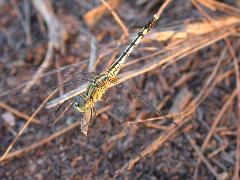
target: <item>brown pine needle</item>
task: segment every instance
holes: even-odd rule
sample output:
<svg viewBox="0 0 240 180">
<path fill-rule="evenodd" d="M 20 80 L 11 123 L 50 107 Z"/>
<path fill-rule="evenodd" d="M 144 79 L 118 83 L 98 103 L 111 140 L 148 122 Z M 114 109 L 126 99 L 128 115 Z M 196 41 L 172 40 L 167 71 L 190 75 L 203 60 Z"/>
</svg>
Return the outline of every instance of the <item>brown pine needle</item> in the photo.
<svg viewBox="0 0 240 180">
<path fill-rule="evenodd" d="M 210 130 L 202 145 L 201 150 L 204 151 L 204 150 L 207 146 L 212 136 L 216 129 L 216 128 L 224 114 L 235 98 L 236 98 L 237 94 L 237 89 L 235 89 L 229 97 L 225 104 L 224 104 L 222 108 L 218 114 L 212 125 Z"/>
<path fill-rule="evenodd" d="M 5 156 L 1 158 L 1 161 L 5 161 L 9 159 L 14 157 L 18 157 L 37 148 L 46 144 L 50 142 L 58 137 L 59 137 L 69 131 L 73 129 L 74 129 L 80 125 L 80 124 L 81 123 L 78 122 L 74 123 L 70 125 L 59 131 L 58 131 L 51 135 L 46 138 L 43 139 L 27 147 L 23 148 L 19 150 L 17 150 L 11 153 L 6 154 Z"/>
<path fill-rule="evenodd" d="M 126 40 L 127 38 L 128 40 L 129 34 L 128 30 L 126 26 L 122 21 L 118 15 L 113 9 L 105 0 L 101 0 L 101 1 L 107 8 L 111 13 L 117 23 L 123 32 L 125 36 Z"/>
<path fill-rule="evenodd" d="M 58 131 L 47 137 L 40 140 L 35 143 L 34 143 L 29 146 L 15 151 L 11 153 L 6 154 L 5 156 L 1 158 L 1 161 L 5 161 L 11 158 L 18 157 L 31 151 L 46 144 L 47 144 L 55 139 L 72 130 L 80 126 L 80 122 L 78 121 Z M 108 106 L 105 106 L 97 111 L 97 114 L 99 114 L 103 113 L 107 111 L 112 107 Z"/>
<path fill-rule="evenodd" d="M 143 119 L 139 119 L 135 121 L 131 122 L 128 122 L 125 124 L 130 125 L 138 123 L 145 123 L 153 121 L 157 121 L 166 119 L 167 118 L 174 118 L 178 116 L 181 116 L 181 113 L 172 113 L 167 115 L 155 117 L 153 118 Z"/>
<path fill-rule="evenodd" d="M 28 115 L 13 108 L 2 102 L 0 102 L 0 108 L 2 108 L 12 113 L 21 118 L 22 118 L 27 121 L 30 117 L 29 115 L 28 117 Z M 32 121 L 32 123 L 39 124 L 43 124 L 41 121 L 35 118 L 33 118 Z"/>
<path fill-rule="evenodd" d="M 199 157 L 205 164 L 213 175 L 218 179 L 220 179 L 220 175 L 218 174 L 214 168 L 209 162 L 205 156 L 203 154 L 200 149 L 196 144 L 191 138 L 188 134 L 185 134 L 186 138 L 187 138 L 191 145 L 192 146 Z"/>
<path fill-rule="evenodd" d="M 232 46 L 230 42 L 226 36 L 224 39 L 225 43 L 226 43 L 231 55 L 234 62 L 235 71 L 236 75 L 236 80 L 237 90 L 236 94 L 238 98 L 238 102 L 240 103 L 240 87 L 239 80 L 240 82 L 239 69 L 236 55 Z M 208 15 L 204 9 L 199 6 L 195 0 L 192 0 L 193 3 L 197 8 L 207 19 L 209 23 L 212 27 L 215 27 L 214 20 Z M 220 118 L 216 120 L 212 126 L 211 131 L 209 133 L 202 146 L 202 150 L 203 152 L 206 147 L 210 138 L 214 131 L 213 129 L 215 129 L 221 118 L 221 115 Z M 240 157 L 239 153 L 240 151 L 237 150 L 236 153 L 236 162 L 234 178 L 236 179 L 240 179 L 239 178 Z M 199 157 L 196 168 L 197 170 L 200 163 L 201 163 L 200 159 Z M 230 7 L 226 6 L 223 4 L 218 4 L 221 8 L 222 6 L 220 5 L 224 5 L 225 6 L 224 7 L 228 9 Z M 240 141 L 237 137 L 237 147 L 240 146 L 238 143 Z M 199 0 L 200 2 L 203 1 L 204 3 L 204 0 Z M 240 104 L 238 107 L 240 111 Z M 222 111 L 220 111 L 219 116 L 221 114 Z M 197 171 L 195 171 L 195 176 L 197 173 Z M 238 112 L 239 117 L 240 119 L 240 115 Z M 218 28 L 217 31 L 219 31 Z M 233 97 L 232 101 L 234 99 Z M 212 2 L 214 2 L 213 0 Z"/>
<path fill-rule="evenodd" d="M 33 119 L 37 114 L 45 105 L 48 101 L 58 90 L 59 89 L 57 89 L 53 91 L 43 102 L 32 115 L 24 125 L 14 139 L 8 147 L 0 159 L 0 162 L 4 160 L 13 147 L 16 142 L 23 133 L 28 126 L 32 121 Z"/>
</svg>

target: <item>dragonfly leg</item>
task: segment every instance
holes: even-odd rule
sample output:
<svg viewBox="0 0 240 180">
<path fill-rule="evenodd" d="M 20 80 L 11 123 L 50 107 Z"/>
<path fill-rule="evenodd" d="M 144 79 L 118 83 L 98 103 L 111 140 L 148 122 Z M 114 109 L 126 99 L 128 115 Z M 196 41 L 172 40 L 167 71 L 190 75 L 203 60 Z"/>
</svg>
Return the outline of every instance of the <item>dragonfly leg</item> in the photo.
<svg viewBox="0 0 240 180">
<path fill-rule="evenodd" d="M 96 109 L 93 105 L 93 108 L 91 108 L 91 117 L 89 121 L 89 126 L 93 126 L 95 124 L 96 116 Z"/>
<path fill-rule="evenodd" d="M 55 115 L 58 113 L 62 106 L 66 104 L 67 101 L 64 102 L 60 105 L 58 107 L 55 111 Z"/>
<path fill-rule="evenodd" d="M 53 125 L 57 123 L 55 122 L 58 122 L 60 118 L 64 117 L 63 116 L 66 112 L 71 106 L 73 103 L 72 101 L 71 103 L 68 103 L 70 104 L 66 107 L 65 108 L 61 113 L 54 121 L 52 124 Z M 64 103 L 60 105 L 61 108 L 63 105 L 64 104 L 68 101 L 65 101 Z M 59 111 L 60 108 L 58 107 L 57 111 Z"/>
</svg>

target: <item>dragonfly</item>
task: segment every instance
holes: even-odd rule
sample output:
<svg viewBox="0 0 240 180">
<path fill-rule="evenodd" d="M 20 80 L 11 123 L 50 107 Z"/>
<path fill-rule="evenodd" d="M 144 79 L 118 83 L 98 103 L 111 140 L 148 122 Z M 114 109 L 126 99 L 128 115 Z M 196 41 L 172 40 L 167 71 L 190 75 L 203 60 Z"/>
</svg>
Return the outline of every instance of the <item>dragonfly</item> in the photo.
<svg viewBox="0 0 240 180">
<path fill-rule="evenodd" d="M 134 37 L 130 42 L 130 43 L 126 48 L 109 68 L 95 77 L 89 84 L 87 88 L 86 93 L 82 96 L 76 96 L 75 100 L 70 104 L 72 105 L 73 103 L 73 108 L 82 113 L 90 112 L 90 116 L 88 121 L 81 123 L 81 129 L 84 134 L 87 135 L 87 131 L 88 127 L 93 121 L 96 116 L 96 111 L 95 104 L 98 102 L 103 101 L 103 96 L 110 87 L 115 84 L 118 84 L 118 80 L 117 76 L 122 66 L 135 47 L 139 44 L 141 40 L 151 29 L 157 22 L 159 19 L 160 15 L 160 11 L 158 11 L 148 22 Z M 49 101 L 51 102 L 48 102 L 46 107 L 48 108 L 52 107 L 52 104 L 54 104 L 54 101 Z M 130 89 L 126 84 L 122 83 L 121 85 L 122 85 L 128 89 Z M 137 98 L 141 98 L 141 95 L 136 95 L 136 92 L 135 95 Z M 155 111 L 157 111 L 155 107 L 153 107 Z M 145 105 L 146 101 L 144 101 Z M 148 104 L 152 105 L 149 103 L 147 103 Z M 172 122 L 176 125 L 173 121 Z"/>
<path fill-rule="evenodd" d="M 158 21 L 161 13 L 160 9 L 147 23 L 133 38 L 130 42 L 128 46 L 124 49 L 120 55 L 112 65 L 108 69 L 103 72 L 98 74 L 93 77 L 90 77 L 90 79 L 84 78 L 90 81 L 88 86 L 87 86 L 85 94 L 81 96 L 78 95 L 74 96 L 68 96 L 67 99 L 63 96 L 59 98 L 53 100 L 47 103 L 46 108 L 52 108 L 57 104 L 64 104 L 69 98 L 75 97 L 75 99 L 64 109 L 59 117 L 54 121 L 57 122 L 64 113 L 72 106 L 77 111 L 84 114 L 84 116 L 81 120 L 81 130 L 83 134 L 87 135 L 88 129 L 94 121 L 96 116 L 96 110 L 95 106 L 97 102 L 101 102 L 104 101 L 104 95 L 106 95 L 108 90 L 113 86 L 117 86 L 126 89 L 128 89 L 131 94 L 138 99 L 148 106 L 158 114 L 162 115 L 157 109 L 157 108 L 153 106 L 148 99 L 135 91 L 131 88 L 125 83 L 119 83 L 117 76 L 126 60 L 133 50 L 140 42 L 142 39 L 151 29 Z M 82 81 L 77 78 L 73 81 Z M 57 111 L 61 109 L 61 105 L 60 105 Z M 169 119 L 172 123 L 176 125 L 173 121 Z"/>
</svg>

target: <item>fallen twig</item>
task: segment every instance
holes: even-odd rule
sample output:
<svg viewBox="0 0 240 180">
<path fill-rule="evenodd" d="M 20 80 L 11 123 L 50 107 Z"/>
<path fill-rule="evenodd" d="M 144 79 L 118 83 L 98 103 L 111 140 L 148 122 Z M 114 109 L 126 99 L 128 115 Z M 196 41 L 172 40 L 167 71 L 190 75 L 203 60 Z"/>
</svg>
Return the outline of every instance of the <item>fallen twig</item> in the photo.
<svg viewBox="0 0 240 180">
<path fill-rule="evenodd" d="M 7 110 L 8 111 L 12 113 L 21 118 L 22 118 L 27 121 L 27 120 L 31 117 L 13 108 L 2 102 L 0 102 L 0 107 Z M 41 122 L 41 121 L 35 118 L 33 118 L 32 121 L 32 123 L 39 124 L 44 124 L 42 123 Z"/>
<path fill-rule="evenodd" d="M 84 19 L 86 23 L 89 26 L 87 27 L 93 28 L 106 13 L 108 13 L 107 8 L 104 4 L 102 4 L 99 6 L 94 8 L 89 11 L 84 15 Z M 118 6 L 119 6 L 122 1 L 123 0 L 108 0 L 107 2 L 112 9 L 114 9 Z"/>
<path fill-rule="evenodd" d="M 23 133 L 28 126 L 32 121 L 33 119 L 37 114 L 45 105 L 45 103 L 59 90 L 57 89 L 51 93 L 43 102 L 31 116 L 21 129 L 18 133 L 14 139 L 8 147 L 0 159 L 0 162 L 3 161 L 11 150 L 14 145 L 19 138 Z"/>
<path fill-rule="evenodd" d="M 8 153 L 4 156 L 2 156 L 0 161 L 5 161 L 12 158 L 17 157 L 18 157 L 31 151 L 46 144 L 47 144 L 55 139 L 80 126 L 80 122 L 78 121 L 58 131 L 47 137 L 32 144 L 31 145 L 21 149 L 15 151 L 10 153 Z M 97 114 L 100 114 L 105 112 L 109 110 L 109 107 L 107 106 L 102 108 L 97 111 Z"/>
<path fill-rule="evenodd" d="M 109 10 L 116 21 L 118 25 L 119 25 L 125 36 L 125 39 L 128 39 L 129 35 L 127 28 L 120 18 L 110 5 L 104 0 L 101 0 L 101 1 L 107 8 Z"/>
<path fill-rule="evenodd" d="M 236 82 L 238 91 L 239 91 L 238 99 L 240 100 L 240 94 L 239 77 L 239 70 L 236 56 L 232 46 L 230 42 L 226 36 L 224 39 L 224 40 L 226 43 L 232 57 L 234 61 L 234 64 L 236 73 L 236 77 L 237 81 Z M 197 8 L 207 19 L 210 25 L 215 28 L 216 26 L 216 25 L 213 19 L 208 15 L 204 9 L 199 6 L 195 0 L 192 0 L 193 3 Z M 203 2 L 206 6 L 207 2 L 208 4 L 213 3 L 222 9 L 223 11 L 229 11 L 231 9 L 234 13 L 234 8 L 231 8 L 231 6 L 228 6 L 224 4 L 219 3 L 216 4 L 215 1 L 211 1 L 205 2 L 204 3 L 205 0 L 199 0 L 199 2 Z M 239 164 L 240 162 L 237 162 L 236 165 L 237 171 L 235 171 L 235 177 L 238 177 L 235 179 L 239 179 Z M 207 136 L 202 146 L 203 147 L 205 147 L 202 149 L 203 151 L 206 146 L 209 140 L 209 136 Z M 196 169 L 197 170 L 200 163 L 200 161 L 201 163 L 200 158 L 197 163 Z M 236 158 L 240 160 L 240 157 L 237 152 Z M 197 171 L 196 170 L 195 172 L 195 177 L 197 173 Z M 212 127 L 215 125 L 218 126 L 215 124 L 213 124 Z M 219 31 L 218 29 L 215 30 Z M 224 10 L 222 8 L 224 7 Z M 222 112 L 218 113 L 221 114 L 221 113 Z M 210 133 L 208 135 L 212 133 L 208 132 Z M 220 122 L 220 117 L 219 120 Z M 240 11 L 239 12 L 240 14 Z M 239 107 L 240 109 L 240 106 Z"/>
<path fill-rule="evenodd" d="M 220 179 L 220 173 L 219 175 L 216 171 L 208 161 L 204 155 L 202 153 L 200 149 L 194 142 L 188 134 L 185 134 L 186 138 L 187 138 L 191 145 L 194 149 L 197 154 L 205 164 L 213 175 L 218 179 Z"/>
<path fill-rule="evenodd" d="M 68 37 L 68 35 L 65 27 L 61 21 L 57 19 L 57 18 L 54 13 L 52 5 L 50 1 L 42 0 L 33 0 L 33 3 L 35 7 L 38 11 L 43 17 L 47 25 L 48 29 L 48 36 L 49 38 L 48 47 L 45 58 L 42 62 L 41 67 L 47 68 L 51 65 L 54 55 L 55 50 L 56 51 L 60 51 L 63 55 L 65 52 L 65 43 Z M 23 93 L 24 93 L 28 92 L 33 85 L 34 84 L 38 81 L 40 76 L 43 74 L 44 70 L 43 68 L 39 68 L 37 72 L 35 74 L 32 79 L 26 86 L 23 91 Z"/>
</svg>

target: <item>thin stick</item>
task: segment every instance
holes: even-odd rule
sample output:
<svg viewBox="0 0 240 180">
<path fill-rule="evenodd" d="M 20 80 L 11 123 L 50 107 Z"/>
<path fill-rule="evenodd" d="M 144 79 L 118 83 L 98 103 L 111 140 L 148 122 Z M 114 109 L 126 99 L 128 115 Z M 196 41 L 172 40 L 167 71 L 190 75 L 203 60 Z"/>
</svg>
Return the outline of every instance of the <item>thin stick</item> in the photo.
<svg viewBox="0 0 240 180">
<path fill-rule="evenodd" d="M 126 122 L 127 126 L 128 125 L 139 123 L 145 123 L 153 121 L 157 121 L 162 120 L 168 118 L 172 118 L 176 117 L 180 115 L 179 113 L 173 113 L 169 114 L 162 116 L 158 116 L 153 118 L 143 119 L 139 119 L 135 121 L 131 122 Z"/>
<path fill-rule="evenodd" d="M 226 4 L 215 0 L 197 0 L 197 1 L 206 6 L 209 7 L 211 6 L 212 8 L 210 9 L 215 10 L 220 10 L 226 13 L 228 13 L 237 17 L 239 17 L 240 15 L 240 10 L 237 8 Z"/>
<path fill-rule="evenodd" d="M 31 17 L 30 5 L 30 1 L 28 0 L 24 0 L 24 4 L 25 18 L 25 28 L 26 38 L 26 42 L 28 46 L 32 45 L 32 40 L 31 25 L 30 27 L 31 23 L 31 20 L 30 15 Z"/>
<path fill-rule="evenodd" d="M 59 131 L 58 131 L 51 135 L 46 138 L 43 139 L 29 146 L 13 152 L 8 154 L 1 158 L 1 161 L 5 161 L 9 159 L 14 157 L 19 156 L 26 153 L 31 151 L 39 147 L 44 145 L 45 144 L 46 144 L 59 137 L 67 132 L 72 130 L 73 129 L 74 129 L 80 125 L 80 123 L 78 122 L 76 122 L 72 124 Z"/>
<path fill-rule="evenodd" d="M 101 0 L 101 1 L 111 13 L 115 20 L 122 30 L 124 34 L 126 39 L 128 39 L 129 35 L 129 34 L 128 30 L 126 26 L 122 21 L 118 15 L 113 9 L 105 0 Z"/>
<path fill-rule="evenodd" d="M 27 121 L 30 117 L 29 115 L 28 117 L 28 115 L 13 108 L 2 102 L 0 102 L 0 107 L 7 110 L 8 111 L 12 113 L 21 118 L 22 118 Z M 32 121 L 32 123 L 38 124 L 42 124 L 40 125 L 44 124 L 39 120 L 35 118 L 33 118 Z"/>
<path fill-rule="evenodd" d="M 0 161 L 3 161 L 10 151 L 16 142 L 23 133 L 28 126 L 39 111 L 44 107 L 46 102 L 59 90 L 57 89 L 53 91 L 43 102 L 32 115 L 24 125 L 14 139 L 8 147 L 1 158 Z"/>
<path fill-rule="evenodd" d="M 54 55 L 55 50 L 59 50 L 63 55 L 65 52 L 65 43 L 68 37 L 68 35 L 65 27 L 61 21 L 57 19 L 52 6 L 51 1 L 43 0 L 33 0 L 33 3 L 35 7 L 38 11 L 43 17 L 47 25 L 48 29 L 48 34 L 49 38 L 48 47 L 45 58 L 41 66 L 46 68 L 50 66 L 52 62 Z M 40 76 L 44 73 L 44 69 L 38 69 L 38 70 L 31 80 L 26 86 L 23 91 L 23 93 L 25 93 L 29 91 L 33 85 L 34 84 L 38 81 Z"/>
<path fill-rule="evenodd" d="M 228 108 L 236 97 L 237 93 L 237 89 L 235 89 L 229 97 L 225 104 L 224 104 L 222 108 L 218 114 L 212 125 L 210 130 L 202 145 L 201 150 L 204 151 L 204 150 L 207 146 L 210 140 L 210 139 L 215 131 L 217 126 L 219 123 L 222 117 Z"/>
<path fill-rule="evenodd" d="M 32 144 L 31 145 L 24 148 L 20 149 L 8 154 L 1 158 L 1 161 L 5 161 L 11 158 L 15 157 L 19 156 L 18 157 L 44 145 L 47 144 L 55 139 L 72 130 L 80 126 L 80 122 L 78 121 L 58 131 L 47 137 Z M 97 111 L 97 114 L 100 114 L 105 112 L 109 110 L 110 107 L 108 106 L 102 108 Z"/>
<path fill-rule="evenodd" d="M 97 47 L 98 45 L 97 41 L 95 37 L 92 37 L 91 44 L 91 51 L 89 61 L 88 68 L 88 72 L 95 72 L 95 66 L 96 68 L 95 64 L 97 59 L 97 54 L 98 49 Z"/>
<path fill-rule="evenodd" d="M 160 136 L 150 145 L 144 149 L 141 153 L 142 156 L 145 157 L 150 154 L 155 152 L 159 149 L 161 145 L 174 135 L 178 130 L 180 128 L 190 120 L 189 118 L 187 119 L 185 118 L 191 116 L 195 111 L 196 110 L 196 106 L 191 105 L 194 104 L 195 104 L 196 100 L 194 98 L 185 109 L 189 110 L 185 112 L 184 113 L 180 112 L 181 116 L 178 117 L 175 121 L 175 122 L 180 125 L 176 128 L 177 127 L 169 127 L 169 128 L 166 133 L 165 133 Z M 121 172 L 126 168 L 128 168 L 130 170 L 134 167 L 136 163 L 140 161 L 140 159 L 137 155 L 135 158 L 133 158 L 120 169 L 119 172 Z M 230 72 L 228 72 L 218 78 L 217 78 L 216 82 L 212 83 L 213 84 L 209 91 L 207 93 L 209 94 L 218 83 L 223 81 L 225 78 L 229 77 Z M 203 98 L 201 98 L 195 97 L 198 99 L 202 99 L 202 100 L 207 97 L 206 93 Z"/>
<path fill-rule="evenodd" d="M 237 122 L 237 134 L 236 151 L 236 163 L 235 167 L 234 178 L 237 180 L 240 178 L 240 75 L 239 70 L 238 59 L 230 42 L 226 37 L 226 42 L 229 49 L 229 50 L 234 62 L 234 66 L 236 78 L 237 96 L 238 101 L 237 102 L 237 117 L 238 115 Z"/>
<path fill-rule="evenodd" d="M 64 81 L 63 78 L 61 71 L 57 71 L 57 78 L 58 84 L 62 84 L 59 86 L 59 94 L 62 95 L 64 94 L 64 87 L 62 83 Z M 58 61 L 55 61 L 55 65 L 57 69 L 60 69 L 60 65 Z M 59 57 L 56 53 L 55 57 L 59 58 Z"/>
<path fill-rule="evenodd" d="M 240 79 L 239 73 L 239 69 L 237 61 L 236 55 L 230 42 L 226 36 L 224 39 L 224 40 L 226 43 L 234 62 L 234 64 L 236 75 L 237 93 L 239 105 L 238 107 L 240 111 L 240 87 L 239 83 Z M 195 0 L 192 0 L 193 3 L 200 12 L 205 16 L 212 27 L 215 27 L 214 21 L 207 13 L 204 9 L 199 6 Z M 236 151 L 236 156 L 237 162 L 235 168 L 235 175 L 234 175 L 236 179 L 239 179 L 240 155 L 238 155 L 240 151 L 240 150 L 238 151 Z M 209 140 L 207 138 L 211 138 L 208 135 L 206 139 L 205 139 L 204 143 L 207 143 L 202 145 L 202 150 L 203 152 L 205 147 L 206 147 Z M 231 6 L 221 6 L 225 4 L 217 4 L 221 7 L 227 8 L 227 9 Z M 197 167 L 198 167 L 201 161 L 200 162 L 200 158 L 197 163 Z M 237 137 L 237 147 L 238 145 L 238 141 L 240 142 Z M 195 171 L 195 176 L 197 175 L 197 171 Z M 205 0 L 199 0 L 201 2 Z M 238 113 L 240 119 L 240 112 L 239 114 Z M 215 31 L 219 31 L 218 29 Z M 212 3 L 211 2 L 211 1 L 208 2 Z M 221 113 L 222 112 L 218 113 L 221 114 Z M 207 134 L 210 135 L 210 131 L 209 134 Z M 240 143 L 239 146 L 240 148 Z M 216 128 L 215 126 L 214 128 Z M 220 122 L 220 119 L 219 120 Z"/>
<path fill-rule="evenodd" d="M 216 178 L 217 179 L 221 178 L 220 177 L 220 176 L 215 170 L 212 165 L 208 162 L 207 158 L 203 155 L 200 149 L 191 138 L 188 134 L 184 133 L 186 134 L 184 134 L 187 139 L 190 143 L 193 148 L 202 161 L 203 161 L 210 171 Z"/>
<path fill-rule="evenodd" d="M 238 63 L 238 59 L 230 42 L 226 37 L 226 42 L 229 49 L 229 50 L 234 62 L 234 66 L 236 78 L 237 96 L 238 101 L 237 102 L 237 117 L 238 115 L 237 122 L 237 133 L 236 150 L 236 163 L 235 167 L 234 178 L 237 180 L 240 178 L 240 76 Z"/>
</svg>

